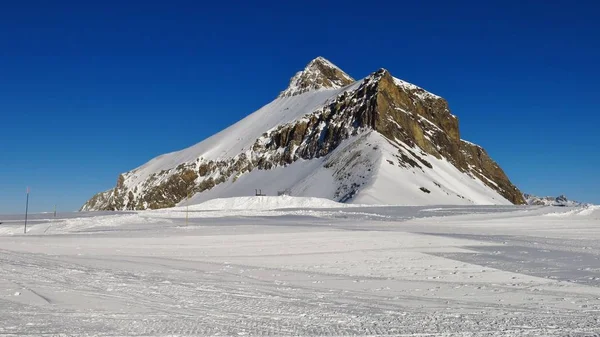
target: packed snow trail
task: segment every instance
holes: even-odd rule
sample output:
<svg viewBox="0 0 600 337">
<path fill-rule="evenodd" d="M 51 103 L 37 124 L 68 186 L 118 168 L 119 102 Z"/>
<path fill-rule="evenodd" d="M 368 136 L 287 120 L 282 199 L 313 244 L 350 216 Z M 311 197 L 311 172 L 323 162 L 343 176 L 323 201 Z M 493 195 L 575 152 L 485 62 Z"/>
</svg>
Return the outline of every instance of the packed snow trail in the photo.
<svg viewBox="0 0 600 337">
<path fill-rule="evenodd" d="M 9 232 L 20 225 L 10 222 L 0 237 L 0 334 L 12 336 L 69 335 L 90 336 L 136 335 L 140 336 L 247 335 L 362 335 L 447 336 L 593 336 L 600 333 L 600 262 L 600 214 L 596 208 L 582 213 L 560 208 L 502 207 L 397 207 L 365 208 L 355 207 L 332 210 L 307 209 L 246 212 L 243 217 L 234 211 L 191 212 L 188 227 L 181 210 L 90 216 L 46 222 L 39 216 L 27 236 Z"/>
<path fill-rule="evenodd" d="M 195 205 L 189 206 L 189 209 L 196 210 L 269 210 L 278 209 L 301 208 L 333 208 L 356 207 L 356 205 L 339 203 L 328 199 L 311 197 L 294 197 L 283 195 L 281 196 L 265 196 L 243 197 L 221 198 L 214 199 Z"/>
</svg>

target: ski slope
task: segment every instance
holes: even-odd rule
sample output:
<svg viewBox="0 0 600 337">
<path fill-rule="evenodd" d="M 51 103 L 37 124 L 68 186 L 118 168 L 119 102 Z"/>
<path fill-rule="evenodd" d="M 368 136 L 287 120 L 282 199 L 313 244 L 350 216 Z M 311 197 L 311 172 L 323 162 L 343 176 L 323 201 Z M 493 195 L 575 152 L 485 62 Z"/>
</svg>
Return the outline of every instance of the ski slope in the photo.
<svg viewBox="0 0 600 337">
<path fill-rule="evenodd" d="M 371 207 L 367 206 L 324 208 L 312 199 L 292 200 L 288 197 L 280 200 L 305 208 L 273 209 L 274 201 L 261 202 L 270 206 L 263 209 L 247 209 L 261 204 L 258 198 L 238 199 L 232 204 L 217 200 L 208 209 L 179 208 L 137 212 L 59 214 L 56 219 L 47 214 L 33 215 L 27 235 L 22 235 L 22 216 L 0 216 L 0 318 L 0 334 L 8 336 L 70 335 L 75 336 L 188 336 L 213 335 L 243 336 L 272 335 L 350 336 L 357 335 L 444 336 L 595 336 L 600 334 L 600 243 L 600 210 L 597 206 L 577 207 L 485 206 Z M 236 210 L 223 209 L 238 203 L 243 206 Z"/>
</svg>

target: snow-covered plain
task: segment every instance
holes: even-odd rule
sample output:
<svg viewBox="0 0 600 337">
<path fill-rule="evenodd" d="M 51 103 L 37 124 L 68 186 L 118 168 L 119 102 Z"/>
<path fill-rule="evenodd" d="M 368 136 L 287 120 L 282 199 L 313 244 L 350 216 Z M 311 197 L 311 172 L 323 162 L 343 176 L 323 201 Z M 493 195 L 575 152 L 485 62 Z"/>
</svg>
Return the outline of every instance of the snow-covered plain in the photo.
<svg viewBox="0 0 600 337">
<path fill-rule="evenodd" d="M 314 208 L 314 200 L 299 204 L 289 200 L 290 208 L 269 209 L 262 201 L 260 210 L 248 209 L 239 199 L 235 210 L 207 210 L 197 207 L 138 212 L 61 214 L 55 219 L 46 213 L 32 216 L 27 235 L 23 235 L 21 216 L 0 216 L 0 335 L 170 336 L 197 335 L 351 335 L 450 336 L 599 336 L 600 328 L 600 209 L 593 206 L 575 208 L 516 206 L 364 207 Z M 212 208 L 229 207 L 231 203 L 214 201 Z M 257 205 L 251 198 L 245 205 Z"/>
</svg>

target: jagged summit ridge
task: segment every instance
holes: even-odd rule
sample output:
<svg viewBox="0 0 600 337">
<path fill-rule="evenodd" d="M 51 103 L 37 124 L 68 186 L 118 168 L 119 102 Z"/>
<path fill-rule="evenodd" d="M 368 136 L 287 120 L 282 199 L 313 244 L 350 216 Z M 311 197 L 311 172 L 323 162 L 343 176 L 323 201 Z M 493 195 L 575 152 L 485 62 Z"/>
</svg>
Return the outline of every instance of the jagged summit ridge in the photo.
<svg viewBox="0 0 600 337">
<path fill-rule="evenodd" d="M 319 56 L 311 61 L 305 68 L 305 69 L 295 74 L 290 81 L 288 88 L 280 93 L 279 97 L 288 97 L 298 95 L 312 90 L 329 89 L 338 89 L 353 83 L 355 80 L 335 65 L 323 57 Z"/>
<path fill-rule="evenodd" d="M 561 195 L 557 197 L 549 196 L 543 197 L 539 197 L 534 195 L 528 194 L 524 194 L 524 197 L 528 205 L 549 206 L 561 206 L 574 207 L 583 205 L 583 203 L 576 201 L 568 199 L 565 195 Z"/>
<path fill-rule="evenodd" d="M 416 95 L 422 99 L 442 99 L 441 97 L 425 90 L 422 88 L 413 84 L 397 78 L 394 78 L 394 82 L 400 87 L 404 88 L 412 92 Z"/>
</svg>

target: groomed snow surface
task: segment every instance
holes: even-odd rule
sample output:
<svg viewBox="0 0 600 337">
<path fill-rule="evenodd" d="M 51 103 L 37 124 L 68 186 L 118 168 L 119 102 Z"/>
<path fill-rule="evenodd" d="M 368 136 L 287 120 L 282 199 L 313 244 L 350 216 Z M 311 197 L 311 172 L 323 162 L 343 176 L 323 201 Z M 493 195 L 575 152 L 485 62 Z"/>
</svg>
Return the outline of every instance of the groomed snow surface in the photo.
<svg viewBox="0 0 600 337">
<path fill-rule="evenodd" d="M 284 195 L 280 196 L 260 196 L 242 197 L 222 198 L 212 199 L 197 205 L 192 205 L 187 209 L 198 210 L 266 210 L 296 208 L 336 208 L 351 207 L 355 205 L 339 203 L 328 199 L 311 197 L 295 197 Z"/>
<path fill-rule="evenodd" d="M 76 336 L 329 335 L 472 336 L 596 336 L 600 335 L 600 209 L 595 206 L 578 207 L 510 206 L 440 206 L 418 207 L 342 205 L 316 198 L 251 197 L 215 200 L 203 204 L 155 211 L 104 213 L 39 214 L 31 215 L 27 235 L 23 234 L 22 216 L 0 216 L 0 336 L 72 335 Z"/>
</svg>

